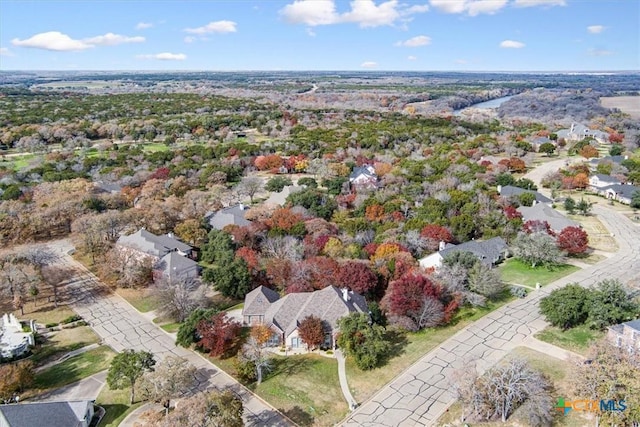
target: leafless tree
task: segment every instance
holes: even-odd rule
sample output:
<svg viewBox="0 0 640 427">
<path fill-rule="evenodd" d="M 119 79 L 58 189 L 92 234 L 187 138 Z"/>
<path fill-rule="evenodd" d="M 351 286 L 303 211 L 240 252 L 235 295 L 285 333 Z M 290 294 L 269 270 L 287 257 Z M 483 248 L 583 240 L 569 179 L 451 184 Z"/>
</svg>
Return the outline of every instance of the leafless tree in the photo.
<svg viewBox="0 0 640 427">
<path fill-rule="evenodd" d="M 165 414 L 168 414 L 171 399 L 177 398 L 190 390 L 196 383 L 196 368 L 185 359 L 173 356 L 169 356 L 154 367 L 154 371 L 147 372 L 142 378 L 138 387 L 146 399 L 162 402 L 166 410 Z"/>
<path fill-rule="evenodd" d="M 45 266 L 55 263 L 58 257 L 55 253 L 45 246 L 34 246 L 27 249 L 19 254 L 20 258 L 34 267 L 38 276 L 42 280 L 43 278 L 42 271 Z"/>
<path fill-rule="evenodd" d="M 267 257 L 282 259 L 287 259 L 293 261 L 297 261 L 301 259 L 304 252 L 303 245 L 295 237 L 289 236 L 282 237 L 276 237 L 268 238 L 263 241 L 262 248 L 263 254 Z"/>
<path fill-rule="evenodd" d="M 261 190 L 264 184 L 261 178 L 254 176 L 249 176 L 243 178 L 236 188 L 239 194 L 251 197 L 250 198 L 251 204 L 253 204 L 253 198 L 257 192 Z"/>
<path fill-rule="evenodd" d="M 67 283 L 71 279 L 74 277 L 75 271 L 72 269 L 59 266 L 46 266 L 43 270 L 45 283 L 50 286 L 53 292 L 54 302 L 55 307 L 58 307 L 58 299 L 60 288 Z"/>
<path fill-rule="evenodd" d="M 181 322 L 185 320 L 191 312 L 198 308 L 203 307 L 205 299 L 205 287 L 197 280 L 190 278 L 183 278 L 172 280 L 167 278 L 161 278 L 152 288 L 152 293 L 161 304 L 158 310 L 161 315 L 175 320 Z"/>
<path fill-rule="evenodd" d="M 250 362 L 255 366 L 257 378 L 257 384 L 261 383 L 263 376 L 263 374 L 269 372 L 272 366 L 271 358 L 269 351 L 252 336 L 247 341 L 243 346 L 240 358 Z"/>
</svg>

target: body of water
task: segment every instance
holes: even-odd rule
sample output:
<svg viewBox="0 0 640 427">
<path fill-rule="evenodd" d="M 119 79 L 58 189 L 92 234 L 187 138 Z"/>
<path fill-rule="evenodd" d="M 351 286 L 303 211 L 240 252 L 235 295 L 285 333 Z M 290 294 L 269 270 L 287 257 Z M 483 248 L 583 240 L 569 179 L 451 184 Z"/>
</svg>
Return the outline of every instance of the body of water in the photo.
<svg viewBox="0 0 640 427">
<path fill-rule="evenodd" d="M 470 106 L 463 109 L 458 110 L 454 110 L 454 114 L 457 115 L 468 108 L 481 109 L 494 109 L 499 107 L 500 105 L 513 97 L 513 96 L 508 96 L 497 98 L 492 100 L 474 104 Z"/>
</svg>

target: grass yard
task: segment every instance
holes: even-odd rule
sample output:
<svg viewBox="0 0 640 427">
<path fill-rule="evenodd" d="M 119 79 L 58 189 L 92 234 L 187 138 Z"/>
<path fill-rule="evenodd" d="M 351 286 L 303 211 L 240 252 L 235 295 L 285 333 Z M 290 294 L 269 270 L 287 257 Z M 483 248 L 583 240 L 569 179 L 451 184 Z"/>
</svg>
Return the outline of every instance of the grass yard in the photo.
<svg viewBox="0 0 640 427">
<path fill-rule="evenodd" d="M 78 327 L 60 330 L 47 337 L 38 337 L 38 344 L 31 359 L 36 366 L 45 364 L 54 360 L 69 352 L 95 343 L 99 343 L 100 339 L 90 327 L 86 326 L 78 326 Z"/>
<path fill-rule="evenodd" d="M 101 371 L 108 369 L 110 363 L 116 353 L 107 346 L 100 346 L 100 347 L 70 358 L 64 361 L 36 374 L 33 388 L 42 391 L 49 389 L 57 388 L 83 379 Z"/>
<path fill-rule="evenodd" d="M 58 323 L 72 316 L 76 315 L 76 313 L 66 305 L 60 305 L 56 309 L 53 303 L 45 303 L 39 300 L 37 306 L 34 306 L 33 302 L 31 299 L 25 304 L 24 308 L 25 316 L 20 315 L 20 310 L 14 311 L 14 314 L 20 319 L 34 319 L 38 324 L 45 325 L 51 323 Z"/>
<path fill-rule="evenodd" d="M 582 355 L 586 355 L 589 346 L 594 342 L 602 338 L 606 332 L 591 329 L 586 326 L 582 325 L 563 332 L 560 328 L 549 326 L 534 336 L 540 340 Z"/>
<path fill-rule="evenodd" d="M 159 307 L 159 302 L 154 298 L 148 294 L 148 290 L 144 289 L 130 289 L 117 289 L 116 293 L 122 297 L 140 312 L 144 313 L 152 311 Z"/>
<path fill-rule="evenodd" d="M 177 332 L 180 326 L 180 322 L 174 322 L 173 320 L 162 317 L 157 317 L 153 319 L 153 323 L 159 326 L 164 330 L 168 332 L 173 333 Z"/>
<path fill-rule="evenodd" d="M 499 266 L 503 282 L 510 284 L 519 284 L 534 288 L 538 282 L 543 286 L 553 282 L 580 269 L 578 267 L 565 264 L 550 270 L 544 267 L 540 267 L 532 268 L 528 265 L 517 259 L 511 258 Z"/>
<path fill-rule="evenodd" d="M 343 397 L 339 384 L 337 363 L 335 359 L 313 354 L 291 356 L 282 356 L 274 355 L 272 372 L 268 374 L 259 386 L 254 383 L 247 385 L 252 391 L 285 414 L 300 426 L 330 426 L 335 425 L 346 416 L 348 409 L 347 404 Z M 232 375 L 234 375 L 233 357 L 225 359 L 210 358 L 219 368 Z"/>
<path fill-rule="evenodd" d="M 547 374 L 554 384 L 555 388 L 555 392 L 558 397 L 565 397 L 570 396 L 568 382 L 568 377 L 572 365 L 531 349 L 523 347 L 518 347 L 511 352 L 506 358 L 518 357 L 526 359 L 530 363 L 532 367 Z M 594 420 L 588 418 L 590 415 L 584 412 L 570 411 L 568 415 L 563 415 L 559 412 L 555 415 L 553 425 L 563 427 L 582 427 L 586 425 L 594 425 Z M 498 420 L 491 422 L 475 422 L 467 424 L 476 427 L 521 426 L 525 426 L 530 425 L 525 413 L 518 408 L 508 419 L 505 424 Z M 441 426 L 458 427 L 466 424 L 461 420 L 462 408 L 460 403 L 456 402 L 449 408 L 445 414 L 440 417 L 436 425 Z"/>
<path fill-rule="evenodd" d="M 449 326 L 437 328 L 432 328 L 414 333 L 408 333 L 404 335 L 404 344 L 402 335 L 396 341 L 397 355 L 389 360 L 387 364 L 379 368 L 368 371 L 361 371 L 355 364 L 352 358 L 347 358 L 346 366 L 348 383 L 356 401 L 363 402 L 422 357 L 459 331 L 491 311 L 508 302 L 511 299 L 496 303 L 491 303 L 485 308 L 477 308 L 465 307 L 458 312 Z"/>
<path fill-rule="evenodd" d="M 144 402 L 135 403 L 134 405 L 129 405 L 129 389 L 119 390 L 111 390 L 108 385 L 105 385 L 96 399 L 96 404 L 104 408 L 106 412 L 100 423 L 100 427 L 117 427 L 124 419 L 127 415 L 144 403 Z"/>
<path fill-rule="evenodd" d="M 139 145 L 143 146 L 142 147 L 143 151 L 147 153 L 158 152 L 165 152 L 171 150 L 171 147 L 163 143 L 144 143 Z"/>
</svg>

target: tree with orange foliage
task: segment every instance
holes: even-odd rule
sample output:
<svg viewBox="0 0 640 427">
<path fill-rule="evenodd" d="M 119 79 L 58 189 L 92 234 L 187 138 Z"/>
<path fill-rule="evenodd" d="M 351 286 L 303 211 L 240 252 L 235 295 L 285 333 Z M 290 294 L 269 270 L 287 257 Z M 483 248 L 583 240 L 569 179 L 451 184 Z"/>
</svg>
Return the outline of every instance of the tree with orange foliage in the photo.
<svg viewBox="0 0 640 427">
<path fill-rule="evenodd" d="M 307 231 L 304 226 L 303 217 L 301 214 L 292 212 L 290 208 L 279 208 L 274 211 L 270 219 L 265 222 L 270 228 L 280 230 L 286 233 L 291 232 L 296 226 L 296 230 L 303 234 Z"/>
<path fill-rule="evenodd" d="M 366 207 L 365 212 L 365 217 L 368 221 L 373 222 L 381 222 L 384 218 L 385 214 L 384 207 L 378 204 L 374 204 Z"/>
<path fill-rule="evenodd" d="M 590 145 L 585 145 L 580 151 L 580 155 L 588 159 L 591 158 L 595 158 L 599 157 L 599 154 L 596 148 Z"/>
<path fill-rule="evenodd" d="M 284 161 L 279 155 L 272 154 L 274 155 L 259 156 L 258 155 L 254 161 L 254 164 L 257 169 L 261 171 L 267 170 L 276 169 L 283 165 Z"/>
<path fill-rule="evenodd" d="M 573 184 L 574 188 L 583 189 L 587 188 L 589 184 L 589 179 L 587 174 L 583 173 L 577 173 L 573 178 Z"/>
<path fill-rule="evenodd" d="M 251 331 L 250 335 L 254 338 L 259 345 L 262 346 L 267 343 L 273 334 L 273 332 L 270 328 L 263 324 L 259 324 L 251 327 Z"/>
<path fill-rule="evenodd" d="M 510 170 L 510 171 L 518 173 L 525 172 L 526 170 L 526 166 L 525 162 L 521 159 L 515 157 L 511 157 L 508 162 L 508 166 Z"/>
<path fill-rule="evenodd" d="M 298 327 L 298 332 L 302 340 L 307 346 L 307 350 L 313 350 L 319 347 L 325 341 L 325 334 L 323 322 L 321 319 L 315 316 L 306 316 L 300 323 Z"/>
<path fill-rule="evenodd" d="M 375 173 L 379 176 L 377 177 L 382 177 L 388 173 L 392 170 L 392 165 L 388 163 L 384 162 L 378 162 L 374 163 L 374 167 Z"/>
</svg>

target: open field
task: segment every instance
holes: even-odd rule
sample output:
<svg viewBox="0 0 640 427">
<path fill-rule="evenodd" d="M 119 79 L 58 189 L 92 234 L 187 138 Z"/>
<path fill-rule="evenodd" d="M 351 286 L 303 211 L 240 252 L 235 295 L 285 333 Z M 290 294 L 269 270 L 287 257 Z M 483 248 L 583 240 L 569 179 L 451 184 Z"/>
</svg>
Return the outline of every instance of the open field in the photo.
<svg viewBox="0 0 640 427">
<path fill-rule="evenodd" d="M 629 114 L 633 118 L 640 119 L 640 96 L 619 96 L 617 97 L 601 97 L 600 101 L 602 105 L 607 108 L 618 108 L 623 112 Z"/>
</svg>

